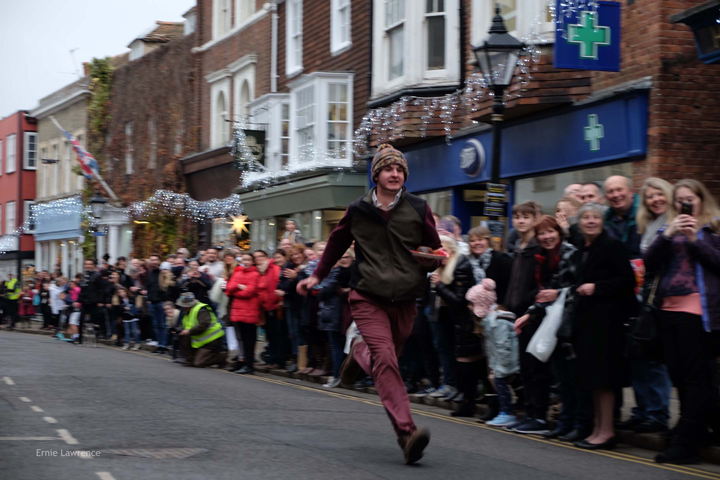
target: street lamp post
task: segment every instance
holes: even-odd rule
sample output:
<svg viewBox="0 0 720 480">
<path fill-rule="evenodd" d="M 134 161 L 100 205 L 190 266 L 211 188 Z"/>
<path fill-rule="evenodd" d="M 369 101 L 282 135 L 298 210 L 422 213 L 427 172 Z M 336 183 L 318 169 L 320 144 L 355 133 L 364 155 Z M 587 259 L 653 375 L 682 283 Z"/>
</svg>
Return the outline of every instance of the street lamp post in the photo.
<svg viewBox="0 0 720 480">
<path fill-rule="evenodd" d="M 482 44 L 472 47 L 481 72 L 487 80 L 494 95 L 491 120 L 493 127 L 493 150 L 491 168 L 491 183 L 499 183 L 500 175 L 501 131 L 505 106 L 503 102 L 504 90 L 511 85 L 518 59 L 526 45 L 509 34 L 500 13 L 500 6 L 496 3 L 496 13 L 489 31 L 489 35 Z"/>
<path fill-rule="evenodd" d="M 90 204 L 93 217 L 98 221 L 102 218 L 104 211 L 109 199 L 104 197 L 100 195 L 97 191 L 90 200 Z M 96 239 L 96 248 L 95 255 L 97 258 L 98 252 L 98 246 L 97 242 L 102 240 Z"/>
</svg>

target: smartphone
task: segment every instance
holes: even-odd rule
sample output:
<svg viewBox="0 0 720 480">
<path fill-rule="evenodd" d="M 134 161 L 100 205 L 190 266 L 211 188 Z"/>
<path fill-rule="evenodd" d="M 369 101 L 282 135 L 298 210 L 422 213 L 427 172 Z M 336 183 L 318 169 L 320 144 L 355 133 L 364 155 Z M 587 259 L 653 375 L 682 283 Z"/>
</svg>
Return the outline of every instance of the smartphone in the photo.
<svg viewBox="0 0 720 480">
<path fill-rule="evenodd" d="M 692 215 L 693 211 L 693 207 L 692 203 L 686 202 L 682 202 L 681 207 L 681 211 L 680 213 L 684 215 Z"/>
</svg>

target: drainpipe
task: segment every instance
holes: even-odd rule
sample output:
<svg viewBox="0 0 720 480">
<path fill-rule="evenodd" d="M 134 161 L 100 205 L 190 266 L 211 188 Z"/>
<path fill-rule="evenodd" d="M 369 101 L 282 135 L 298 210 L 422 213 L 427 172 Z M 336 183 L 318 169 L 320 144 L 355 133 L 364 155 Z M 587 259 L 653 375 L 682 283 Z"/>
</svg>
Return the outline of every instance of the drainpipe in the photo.
<svg viewBox="0 0 720 480">
<path fill-rule="evenodd" d="M 18 177 L 18 195 L 16 200 L 15 225 L 12 226 L 13 230 L 16 228 L 18 217 L 23 218 L 23 210 L 24 202 L 22 196 L 22 174 L 24 165 L 23 160 L 24 160 L 22 154 L 19 159 L 17 153 L 18 149 L 18 145 L 23 145 L 23 151 L 24 149 L 24 139 L 23 120 L 27 112 L 20 111 L 22 112 L 18 112 L 18 134 L 16 135 L 15 154 L 15 172 Z M 18 238 L 17 263 L 17 273 L 16 278 L 22 288 L 22 234 Z"/>
<path fill-rule="evenodd" d="M 271 40 L 271 82 L 270 89 L 271 93 L 277 93 L 277 66 L 278 44 L 277 46 L 278 38 L 278 22 L 277 5 L 276 1 L 272 1 L 270 6 L 272 13 Z"/>
</svg>

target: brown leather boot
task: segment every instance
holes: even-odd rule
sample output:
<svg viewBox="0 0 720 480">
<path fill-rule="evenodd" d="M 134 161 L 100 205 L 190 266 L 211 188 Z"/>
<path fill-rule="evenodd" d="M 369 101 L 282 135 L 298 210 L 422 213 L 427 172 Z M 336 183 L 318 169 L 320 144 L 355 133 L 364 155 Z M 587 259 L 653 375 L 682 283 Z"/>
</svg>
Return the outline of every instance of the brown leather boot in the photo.
<svg viewBox="0 0 720 480">
<path fill-rule="evenodd" d="M 424 428 L 421 428 L 410 434 L 398 437 L 398 443 L 402 449 L 404 454 L 405 464 L 410 465 L 420 460 L 423 456 L 423 452 L 429 443 L 430 439 L 430 433 L 428 429 Z"/>
</svg>

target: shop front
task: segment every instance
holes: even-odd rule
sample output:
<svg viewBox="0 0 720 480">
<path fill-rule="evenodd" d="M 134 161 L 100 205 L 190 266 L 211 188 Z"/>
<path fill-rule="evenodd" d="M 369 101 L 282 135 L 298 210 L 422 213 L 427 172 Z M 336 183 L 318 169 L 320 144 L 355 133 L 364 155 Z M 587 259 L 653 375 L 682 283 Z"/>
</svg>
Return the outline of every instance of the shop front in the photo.
<svg viewBox="0 0 720 480">
<path fill-rule="evenodd" d="M 284 231 L 285 221 L 290 218 L 296 221 L 297 226 L 306 242 L 326 240 L 342 217 L 347 206 L 365 192 L 367 187 L 366 178 L 363 173 L 334 172 L 312 177 L 298 179 L 262 190 L 247 192 L 239 192 L 245 212 L 250 222 L 249 230 L 252 249 L 263 249 L 273 252 Z"/>
<path fill-rule="evenodd" d="M 84 239 L 81 224 L 81 217 L 82 203 L 78 199 L 76 204 L 69 205 L 65 210 L 55 210 L 39 213 L 37 217 L 34 231 L 35 237 L 35 258 L 37 269 L 41 271 L 46 270 L 50 272 L 60 271 L 65 276 L 70 278 L 77 273 L 83 271 L 83 257 L 81 243 Z"/>
<path fill-rule="evenodd" d="M 485 224 L 500 237 L 507 226 L 512 204 L 532 199 L 539 202 L 547 214 L 554 211 L 555 202 L 563 196 L 564 188 L 571 183 L 601 182 L 613 174 L 633 176 L 633 162 L 644 158 L 647 150 L 647 128 L 648 106 L 647 91 L 639 90 L 593 101 L 580 102 L 564 109 L 507 123 L 502 130 L 501 168 L 500 176 L 503 186 L 489 185 L 492 144 L 492 130 L 488 127 L 467 135 L 453 138 L 448 144 L 444 139 L 403 149 L 408 161 L 410 174 L 406 185 L 409 191 L 423 196 L 438 215 L 453 214 L 463 222 L 463 232 L 476 225 Z"/>
</svg>

